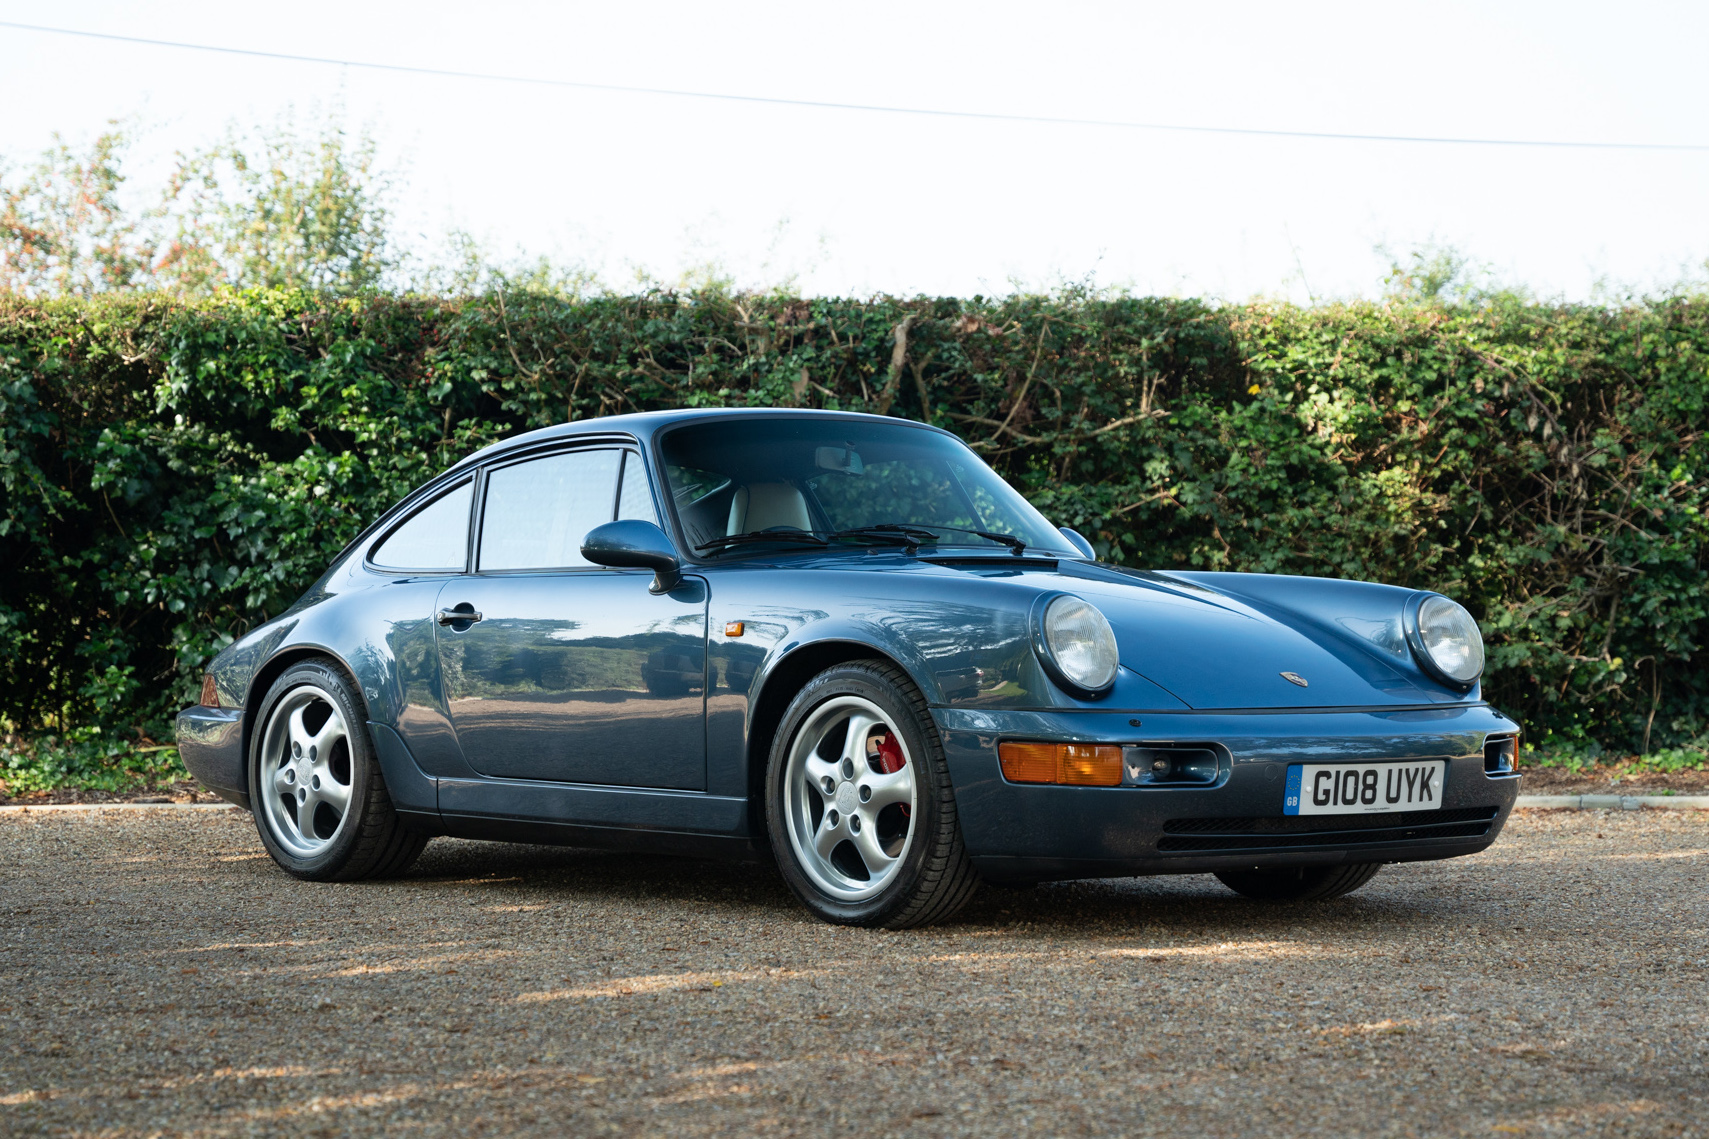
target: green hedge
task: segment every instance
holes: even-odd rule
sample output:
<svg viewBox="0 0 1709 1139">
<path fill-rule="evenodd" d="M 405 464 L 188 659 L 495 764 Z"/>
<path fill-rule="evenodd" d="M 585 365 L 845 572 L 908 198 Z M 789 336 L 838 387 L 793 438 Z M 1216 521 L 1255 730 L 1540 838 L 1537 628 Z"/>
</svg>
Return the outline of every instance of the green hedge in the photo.
<svg viewBox="0 0 1709 1139">
<path fill-rule="evenodd" d="M 1541 740 L 1630 751 L 1690 741 L 1709 725 L 1709 684 L 1693 659 L 1706 628 L 1709 303 L 1681 298 L 1628 307 L 1214 306 L 1192 300 L 1063 298 L 820 300 L 660 294 L 575 301 L 517 292 L 452 300 L 379 296 L 334 300 L 293 292 L 252 292 L 187 304 L 156 296 L 40 303 L 0 298 L 0 552 L 0 714 L 21 734 L 129 729 L 157 734 L 221 644 L 289 604 L 357 529 L 418 482 L 484 443 L 536 425 L 638 409 L 720 405 L 812 405 L 926 418 L 959 432 L 1056 521 L 1088 532 L 1106 556 L 1129 564 L 1347 576 L 1433 588 L 1462 600 L 1482 621 L 1490 646 L 1489 695 Z"/>
</svg>

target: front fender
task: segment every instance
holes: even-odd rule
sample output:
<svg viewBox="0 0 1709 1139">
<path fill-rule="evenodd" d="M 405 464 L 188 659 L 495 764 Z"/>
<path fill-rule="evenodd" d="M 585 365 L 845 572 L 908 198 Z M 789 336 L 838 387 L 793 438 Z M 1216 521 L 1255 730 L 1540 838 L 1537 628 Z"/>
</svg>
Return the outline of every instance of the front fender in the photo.
<svg viewBox="0 0 1709 1139">
<path fill-rule="evenodd" d="M 868 648 L 893 660 L 906 671 L 930 704 L 936 706 L 946 703 L 944 684 L 932 665 L 917 647 L 884 626 L 875 622 L 848 618 L 830 618 L 809 622 L 771 646 L 756 672 L 749 694 L 756 695 L 765 690 L 767 683 L 786 662 L 800 653 L 835 644 L 848 644 Z"/>
</svg>

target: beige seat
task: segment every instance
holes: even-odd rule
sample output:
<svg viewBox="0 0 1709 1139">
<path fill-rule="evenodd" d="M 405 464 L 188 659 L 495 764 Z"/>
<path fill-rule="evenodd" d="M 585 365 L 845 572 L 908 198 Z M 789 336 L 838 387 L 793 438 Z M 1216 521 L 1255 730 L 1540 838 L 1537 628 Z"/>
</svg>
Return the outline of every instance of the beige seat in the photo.
<svg viewBox="0 0 1709 1139">
<path fill-rule="evenodd" d="M 787 483 L 774 482 L 749 484 L 738 489 L 732 497 L 726 534 L 732 535 L 782 526 L 810 531 L 813 527 L 804 497 L 797 488 Z"/>
</svg>

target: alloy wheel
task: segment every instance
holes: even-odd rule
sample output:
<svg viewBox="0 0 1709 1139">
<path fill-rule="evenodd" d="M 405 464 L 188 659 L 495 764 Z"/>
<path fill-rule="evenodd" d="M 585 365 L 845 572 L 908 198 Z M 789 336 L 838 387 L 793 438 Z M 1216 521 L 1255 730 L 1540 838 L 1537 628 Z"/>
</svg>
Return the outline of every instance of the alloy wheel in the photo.
<svg viewBox="0 0 1709 1139">
<path fill-rule="evenodd" d="M 785 821 L 789 840 L 801 868 L 824 893 L 843 901 L 858 901 L 876 896 L 894 879 L 913 841 L 913 823 L 918 808 L 915 764 L 900 733 L 890 723 L 890 716 L 871 700 L 844 694 L 828 700 L 806 719 L 792 743 L 783 783 Z"/>
<path fill-rule="evenodd" d="M 275 706 L 265 728 L 260 750 L 258 791 L 263 817 L 274 839 L 296 858 L 311 858 L 325 851 L 339 834 L 351 812 L 352 770 L 349 729 L 334 697 L 316 685 L 304 685 L 288 691 Z"/>
</svg>

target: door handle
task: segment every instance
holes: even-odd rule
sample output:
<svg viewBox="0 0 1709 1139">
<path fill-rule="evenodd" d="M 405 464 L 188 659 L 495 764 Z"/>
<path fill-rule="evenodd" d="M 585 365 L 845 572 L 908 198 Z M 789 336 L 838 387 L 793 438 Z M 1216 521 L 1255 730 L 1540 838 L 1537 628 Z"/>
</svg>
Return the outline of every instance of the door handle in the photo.
<svg viewBox="0 0 1709 1139">
<path fill-rule="evenodd" d="M 458 623 L 474 623 L 483 620 L 483 614 L 472 609 L 458 608 L 441 609 L 438 614 L 438 624 L 442 626 L 448 626 Z"/>
</svg>

